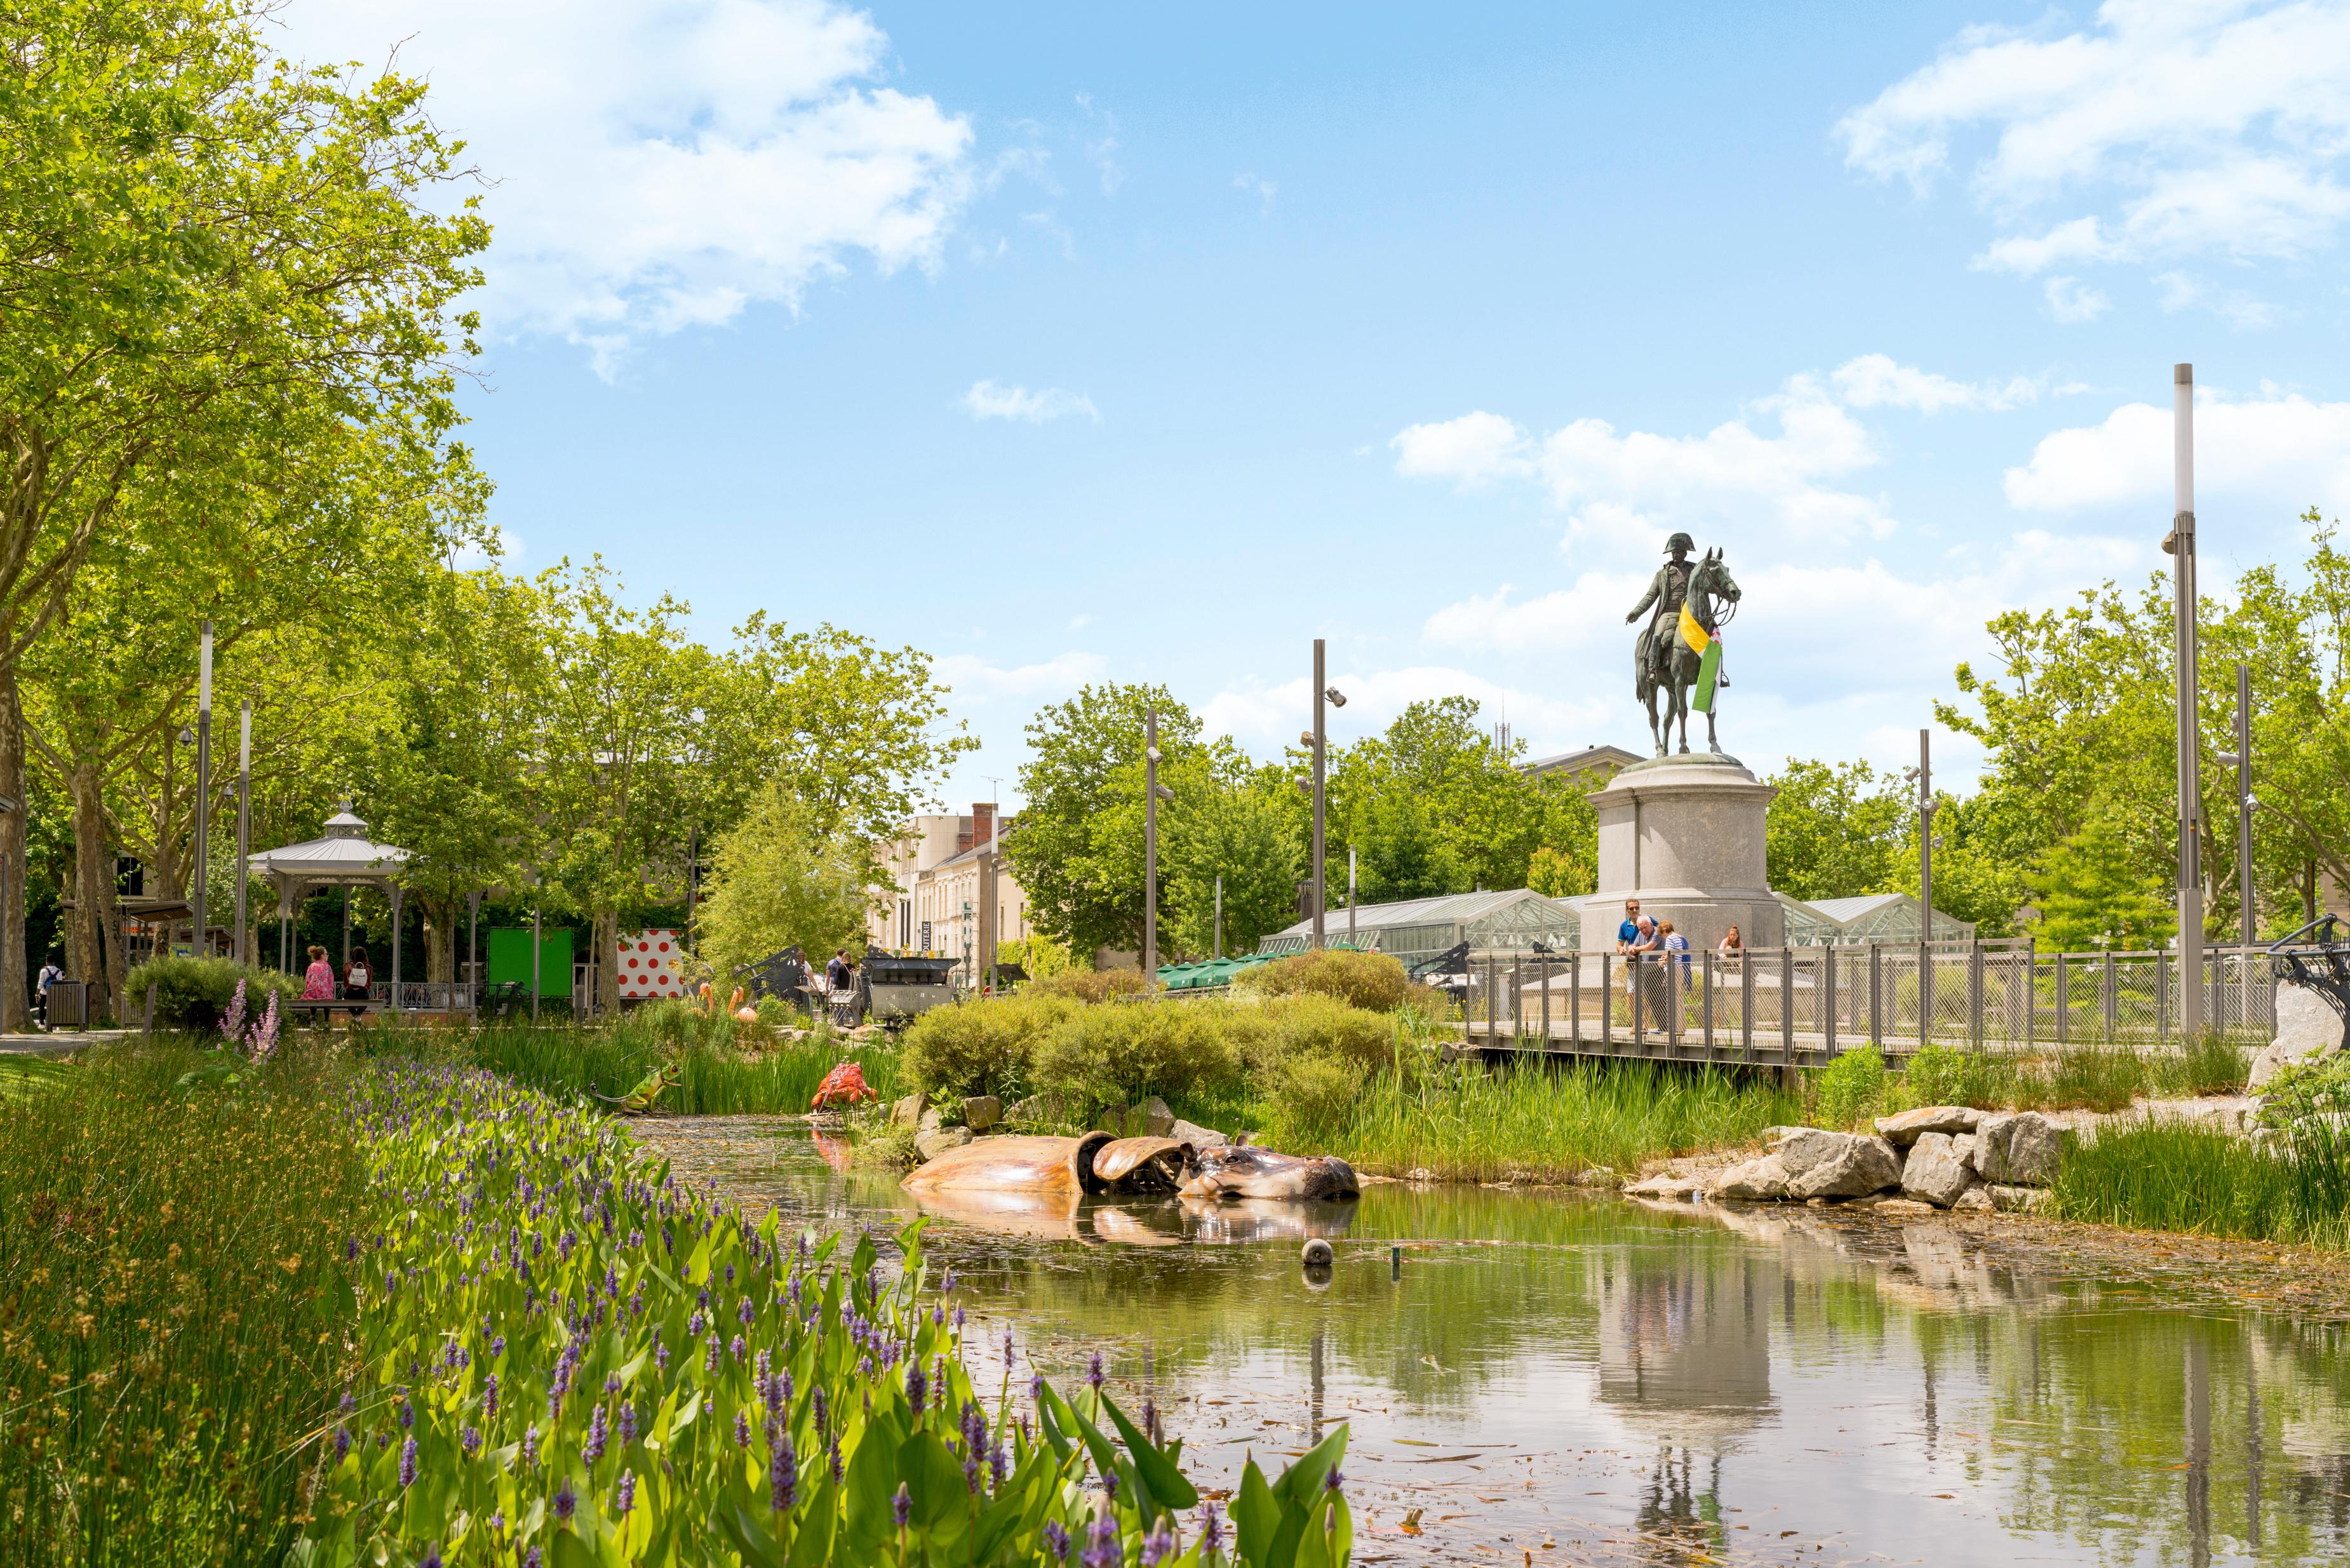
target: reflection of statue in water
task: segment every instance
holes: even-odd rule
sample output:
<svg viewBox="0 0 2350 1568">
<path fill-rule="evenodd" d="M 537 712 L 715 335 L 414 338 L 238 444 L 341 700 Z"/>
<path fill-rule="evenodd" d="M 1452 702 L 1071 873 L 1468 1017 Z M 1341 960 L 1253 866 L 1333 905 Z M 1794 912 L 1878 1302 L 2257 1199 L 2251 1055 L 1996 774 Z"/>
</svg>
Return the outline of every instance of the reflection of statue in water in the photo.
<svg viewBox="0 0 2350 1568">
<path fill-rule="evenodd" d="M 1600 1311 L 1598 1361 L 1600 1397 L 1629 1425 L 1674 1443 L 1709 1449 L 1751 1427 L 1773 1408 L 1768 1324 L 1751 1309 L 1752 1301 L 1777 1288 L 1779 1272 L 1743 1253 L 1693 1250 L 1685 1254 L 1642 1256 L 1596 1277 Z"/>
<path fill-rule="evenodd" d="M 1714 724 L 1714 690 L 1730 683 L 1719 676 L 1721 657 L 1718 635 L 1721 604 L 1736 606 L 1742 593 L 1728 573 L 1718 548 L 1692 565 L 1688 558 L 1696 546 L 1689 534 L 1676 532 L 1667 545 L 1671 559 L 1658 571 L 1647 593 L 1625 619 L 1631 625 L 1647 613 L 1650 620 L 1635 641 L 1636 694 L 1648 707 L 1657 757 L 1666 756 L 1676 720 L 1680 727 L 1679 753 L 1688 753 L 1687 718 L 1692 705 L 1707 716 L 1709 751 L 1720 753 Z M 1658 699 L 1660 692 L 1667 700 L 1660 714 Z"/>
</svg>

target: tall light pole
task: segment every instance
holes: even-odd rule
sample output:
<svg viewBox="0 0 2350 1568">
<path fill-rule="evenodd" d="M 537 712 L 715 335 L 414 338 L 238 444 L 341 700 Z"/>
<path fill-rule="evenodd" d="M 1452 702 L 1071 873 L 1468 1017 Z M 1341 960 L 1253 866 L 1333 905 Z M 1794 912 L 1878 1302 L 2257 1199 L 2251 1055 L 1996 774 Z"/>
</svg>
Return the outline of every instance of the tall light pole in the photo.
<svg viewBox="0 0 2350 1568">
<path fill-rule="evenodd" d="M 2247 950 L 2257 943 L 2252 858 L 2253 815 L 2257 804 L 2252 792 L 2251 719 L 2251 666 L 2241 661 L 2236 664 L 2237 690 L 2234 751 L 2219 753 L 2218 761 L 2234 770 L 2238 815 L 2236 852 L 2241 943 Z"/>
<path fill-rule="evenodd" d="M 234 895 L 236 929 L 235 952 L 239 962 L 249 965 L 253 962 L 248 921 L 248 888 L 250 846 L 249 805 L 252 732 L 252 700 L 244 700 L 241 710 L 238 795 L 236 882 Z"/>
<path fill-rule="evenodd" d="M 2182 1038 L 2194 1038 L 2202 1029 L 2202 893 L 2200 858 L 2199 730 L 2197 700 L 2199 675 L 2193 492 L 2192 365 L 2180 362 L 2174 371 L 2174 455 L 2175 506 L 2172 528 L 2162 547 L 2173 557 L 2178 820 L 2177 887 L 2181 1002 L 2179 1015 Z"/>
<path fill-rule="evenodd" d="M 1215 879 L 1213 955 L 1219 961 L 1222 956 L 1223 901 L 1223 878 L 1220 873 Z"/>
<path fill-rule="evenodd" d="M 1932 853 L 1934 839 L 1932 823 L 1935 807 L 1930 769 L 1930 728 L 1920 728 L 1918 763 L 1915 767 L 1904 770 L 1905 775 L 1914 780 L 1918 788 L 1917 805 L 1919 821 L 1921 929 L 1919 944 L 1919 1043 L 1929 1044 L 1932 1015 Z"/>
<path fill-rule="evenodd" d="M 1356 912 L 1357 880 L 1357 859 L 1356 847 L 1350 844 L 1349 851 L 1348 896 L 1348 944 L 1350 949 L 1355 948 L 1357 941 L 1357 919 Z"/>
<path fill-rule="evenodd" d="M 1150 995 L 1155 988 L 1158 956 L 1156 877 L 1157 873 L 1157 808 L 1161 799 L 1171 801 L 1174 794 L 1157 784 L 1156 768 L 1162 757 L 1156 744 L 1156 710 L 1146 710 L 1144 761 L 1146 787 L 1145 845 L 1145 874 L 1142 970 L 1145 995 Z"/>
<path fill-rule="evenodd" d="M 213 701 L 213 624 L 207 619 L 200 624 L 200 697 L 196 742 L 197 785 L 194 822 L 193 892 L 191 906 L 193 918 L 195 955 L 204 957 L 208 927 L 207 902 L 211 720 Z"/>
<path fill-rule="evenodd" d="M 1326 819 L 1326 640 L 1316 638 L 1313 645 L 1313 723 L 1311 734 L 1312 816 L 1309 877 L 1312 889 L 1311 948 L 1317 951 L 1324 948 L 1326 937 L 1325 854 Z"/>
</svg>

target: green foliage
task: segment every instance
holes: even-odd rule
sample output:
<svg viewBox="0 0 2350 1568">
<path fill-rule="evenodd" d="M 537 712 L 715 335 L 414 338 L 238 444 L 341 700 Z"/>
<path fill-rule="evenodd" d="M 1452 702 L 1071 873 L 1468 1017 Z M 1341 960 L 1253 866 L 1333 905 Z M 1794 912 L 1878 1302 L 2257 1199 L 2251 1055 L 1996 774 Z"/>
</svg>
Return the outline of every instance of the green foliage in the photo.
<svg viewBox="0 0 2350 1568">
<path fill-rule="evenodd" d="M 2263 1085 L 2260 1122 L 2272 1128 L 2285 1128 L 2318 1118 L 2350 1115 L 2350 1053 L 2336 1051 L 2321 1057 L 2305 1059 L 2285 1065 Z"/>
<path fill-rule="evenodd" d="M 843 947 L 860 951 L 869 899 L 864 848 L 827 834 L 817 813 L 778 779 L 755 796 L 742 821 L 716 840 L 712 849 L 712 882 L 698 912 L 698 948 L 723 991 L 738 970 L 794 944 L 813 954 L 827 953 Z"/>
<path fill-rule="evenodd" d="M 677 1084 L 660 1096 L 660 1109 L 679 1115 L 804 1114 L 827 1073 L 843 1060 L 858 1063 L 869 1085 L 885 1097 L 898 1092 L 898 1054 L 883 1044 L 838 1044 L 825 1032 L 755 1053 L 734 1048 L 735 1023 L 722 1014 L 696 1024 L 699 1012 L 676 1003 L 676 1012 L 656 1017 L 653 1007 L 623 1015 L 606 1025 L 489 1023 L 447 1039 L 442 1046 L 459 1060 L 491 1069 L 525 1085 L 556 1095 L 596 1095 L 619 1101 L 666 1062 L 675 1066 Z"/>
<path fill-rule="evenodd" d="M 1950 1105 L 1991 1108 L 2009 1102 L 2013 1084 L 2012 1063 L 1981 1051 L 1930 1043 L 1908 1056 L 1903 1069 L 1903 1088 L 1908 1103 L 1918 1106 Z"/>
<path fill-rule="evenodd" d="M 2175 928 L 2175 914 L 2164 906 L 2160 879 L 2151 877 L 2111 817 L 2100 814 L 2048 852 L 2043 860 L 2033 890 L 2041 918 L 2034 934 L 2036 946 L 2055 951 L 2080 952 L 2109 948 L 2118 950 L 2144 950 L 2166 944 Z"/>
<path fill-rule="evenodd" d="M 1813 1077 L 1814 1115 L 1819 1125 L 1837 1128 L 1854 1127 L 1878 1113 L 1887 1093 L 1888 1075 L 1884 1059 L 1875 1045 L 1864 1045 L 1844 1053 Z"/>
<path fill-rule="evenodd" d="M 1026 988 L 1033 994 L 1056 997 L 1085 1003 L 1097 1003 L 1141 995 L 1144 986 L 1139 971 L 1129 970 L 1101 971 L 1069 969 L 1044 978 Z"/>
<path fill-rule="evenodd" d="M 1036 1042 L 1080 1005 L 1064 997 L 1033 991 L 1016 995 L 968 999 L 922 1013 L 907 1030 L 899 1047 L 899 1068 L 906 1082 L 940 1098 L 992 1095 L 1016 1099 L 1033 1085 L 1032 1066 Z"/>
<path fill-rule="evenodd" d="M 1189 770 L 1193 781 L 1161 815 L 1164 894 L 1162 940 L 1170 951 L 1205 956 L 1214 950 L 1217 879 L 1223 884 L 1223 952 L 1252 951 L 1262 936 L 1281 929 L 1295 919 L 1295 884 L 1305 876 L 1305 841 L 1296 829 L 1294 809 L 1282 797 L 1288 784 L 1273 769 L 1247 773 L 1238 754 L 1220 751 L 1206 768 Z"/>
<path fill-rule="evenodd" d="M 281 1562 L 306 1506 L 306 1469 L 286 1461 L 329 1421 L 348 1362 L 348 1293 L 342 1247 L 378 1220 L 333 1079 L 299 1052 L 259 1067 L 242 1064 L 233 1091 L 183 1076 L 224 1054 L 162 1046 L 92 1054 L 43 1075 L 41 1091 L 7 1097 L 0 1140 L 0 1387 L 23 1391 L 0 1425 L 0 1511 L 6 1559 L 84 1563 Z"/>
<path fill-rule="evenodd" d="M 1068 1097 L 1084 1112 L 1123 1107 L 1154 1093 L 1172 1099 L 1235 1079 L 1241 1068 L 1237 1048 L 1209 1010 L 1179 1003 L 1122 1003 L 1075 1009 L 1040 1036 L 1034 1047 L 1034 1081 Z"/>
<path fill-rule="evenodd" d="M 2266 1148 L 2203 1123 L 2161 1119 L 2106 1125 L 2094 1139 L 2070 1147 L 2052 1189 L 2055 1211 L 2066 1218 L 2095 1223 L 2342 1248 L 2350 1245 L 2350 1136 L 2328 1120 L 2303 1123 Z"/>
<path fill-rule="evenodd" d="M 1308 1138 L 1346 1123 L 1362 1092 L 1367 1075 L 1362 1067 L 1351 1062 L 1323 1055 L 1301 1054 L 1282 1062 L 1270 1086 L 1274 1102 L 1282 1107 L 1283 1127 L 1295 1137 Z"/>
<path fill-rule="evenodd" d="M 130 971 L 126 984 L 126 1004 L 132 1018 L 143 1022 L 149 991 L 155 992 L 154 1023 L 157 1029 L 210 1034 L 216 1032 L 241 980 L 246 984 L 248 1019 L 258 1020 L 265 1008 L 268 997 L 274 992 L 284 1002 L 297 999 L 303 987 L 297 980 L 276 971 L 241 965 L 230 960 L 163 955 L 144 961 Z"/>
<path fill-rule="evenodd" d="M 1076 967 L 1066 945 L 1042 932 L 1033 932 L 1029 937 L 1003 941 L 997 944 L 1000 963 L 1017 965 L 1029 976 L 1031 981 L 1045 980 L 1067 971 Z"/>
<path fill-rule="evenodd" d="M 1898 781 L 1880 776 L 1865 762 L 1836 763 L 1791 758 L 1779 772 L 1763 781 L 1776 788 L 1766 819 L 1766 860 L 1769 887 L 1802 900 L 1834 898 L 1895 890 L 1904 832 L 1914 835 L 1914 811 Z"/>
<path fill-rule="evenodd" d="M 1530 858 L 1526 886 L 1548 898 L 1565 899 L 1586 896 L 1596 890 L 1596 863 L 1569 851 L 1545 845 L 1537 847 Z"/>
<path fill-rule="evenodd" d="M 1399 1063 L 1399 1050 L 1398 1020 L 1392 1015 L 1369 1011 L 1333 996 L 1309 991 L 1276 1001 L 1261 1010 L 1279 1053 L 1285 1057 L 1307 1056 L 1341 1062 L 1359 1069 L 1392 1067 Z M 1246 1010 L 1234 1009 L 1233 1016 L 1246 1017 Z"/>
<path fill-rule="evenodd" d="M 1310 992 L 1336 998 L 1372 1012 L 1391 1012 L 1413 999 L 1415 991 L 1401 962 L 1389 955 L 1326 947 L 1321 950 L 1293 954 L 1242 971 L 1235 979 L 1235 988 L 1276 996 Z"/>
</svg>

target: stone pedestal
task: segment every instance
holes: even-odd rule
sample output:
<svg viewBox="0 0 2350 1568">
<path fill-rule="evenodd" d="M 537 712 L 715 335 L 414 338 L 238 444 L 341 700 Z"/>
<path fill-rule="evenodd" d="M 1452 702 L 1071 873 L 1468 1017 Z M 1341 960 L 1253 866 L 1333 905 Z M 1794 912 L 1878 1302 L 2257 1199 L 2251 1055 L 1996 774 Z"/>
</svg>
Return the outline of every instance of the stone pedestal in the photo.
<svg viewBox="0 0 2350 1568">
<path fill-rule="evenodd" d="M 1673 922 L 1695 952 L 1715 948 L 1734 923 L 1747 949 L 1777 948 L 1785 942 L 1783 911 L 1766 882 L 1765 815 L 1775 788 L 1761 783 L 1736 759 L 1719 753 L 1693 753 L 1646 761 L 1625 769 L 1591 797 L 1597 812 L 1597 892 L 1575 902 L 1584 951 L 1612 952 L 1626 898 L 1638 897 L 1645 916 Z"/>
</svg>

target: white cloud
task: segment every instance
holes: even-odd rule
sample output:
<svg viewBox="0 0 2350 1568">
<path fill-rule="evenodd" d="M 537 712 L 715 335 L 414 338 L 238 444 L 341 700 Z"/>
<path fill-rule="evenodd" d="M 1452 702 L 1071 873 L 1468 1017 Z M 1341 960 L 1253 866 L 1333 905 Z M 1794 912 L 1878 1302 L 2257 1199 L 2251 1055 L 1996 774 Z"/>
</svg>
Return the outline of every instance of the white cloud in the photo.
<svg viewBox="0 0 2350 1568">
<path fill-rule="evenodd" d="M 2198 493 L 2254 496 L 2293 508 L 2316 504 L 2334 510 L 2350 509 L 2350 402 L 2323 403 L 2266 387 L 2256 399 L 2240 400 L 2210 389 L 2198 392 L 2195 423 L 2195 463 Z M 2101 424 L 2057 431 L 2041 439 L 2027 464 L 2007 470 L 2003 483 L 2008 503 L 2022 510 L 2058 513 L 2096 506 L 2147 502 L 2167 504 L 2172 486 L 2173 411 L 2168 408 L 2136 402 L 2115 410 Z"/>
<path fill-rule="evenodd" d="M 1959 35 L 1934 61 L 1896 83 L 1837 125 L 1850 166 L 1881 179 L 1903 178 L 1923 193 L 1962 156 L 1954 146 L 1967 132 L 1987 131 L 1992 141 L 1975 156 L 1968 175 L 1975 198 L 2005 233 L 1978 258 L 1981 265 L 2032 275 L 2064 266 L 2198 254 L 2246 258 L 2300 256 L 2332 243 L 2350 207 L 2340 171 L 2350 149 L 2350 6 L 2340 0 L 2106 0 L 2094 25 L 2073 32 L 1976 27 Z M 2033 217 L 2051 205 L 2074 209 L 2053 223 Z"/>
<path fill-rule="evenodd" d="M 2111 303 L 2109 297 L 2100 290 L 2081 284 L 2072 275 L 2059 275 L 2047 278 L 2044 284 L 2044 297 L 2054 319 L 2063 323 L 2078 324 L 2094 320 L 2106 312 Z"/>
<path fill-rule="evenodd" d="M 1099 134 L 1085 143 L 1086 155 L 1097 167 L 1102 194 L 1106 197 L 1114 196 L 1125 180 L 1125 172 L 1117 157 L 1120 145 L 1118 121 L 1113 114 L 1095 108 L 1090 94 L 1081 92 L 1076 95 L 1076 105 L 1099 129 Z"/>
<path fill-rule="evenodd" d="M 1277 182 L 1244 172 L 1235 176 L 1233 182 L 1234 188 L 1254 194 L 1260 202 L 1260 216 L 1269 218 L 1273 213 L 1278 190 Z"/>
<path fill-rule="evenodd" d="M 989 379 L 976 381 L 963 396 L 962 402 L 974 420 L 1001 419 L 1039 423 L 1078 414 L 1098 423 L 1101 416 L 1089 397 L 1058 389 L 1034 390 L 1016 386 L 1000 386 Z"/>
<path fill-rule="evenodd" d="M 1851 359 L 1832 372 L 1831 380 L 1845 403 L 1853 408 L 1895 407 L 1932 414 L 1946 409 L 2004 410 L 2036 401 L 2041 393 L 2038 381 L 2019 376 L 2003 382 L 1968 383 L 1898 363 L 1884 354 L 1869 354 Z"/>
<path fill-rule="evenodd" d="M 1101 679 L 1107 666 L 1101 655 L 1073 650 L 1042 662 L 1009 668 L 993 665 L 972 655 L 958 654 L 943 656 L 935 662 L 938 675 L 958 698 L 958 705 L 1009 698 L 1028 701 L 1055 700 L 1073 693 L 1088 682 Z"/>
<path fill-rule="evenodd" d="M 2213 286 L 2200 276 L 2179 269 L 2157 275 L 2153 281 L 2159 286 L 2159 305 L 2167 313 L 2199 307 L 2209 309 L 2240 327 L 2255 329 L 2275 326 L 2280 315 L 2275 306 L 2241 291 Z"/>
<path fill-rule="evenodd" d="M 480 193 L 497 236 L 485 260 L 487 315 L 499 331 L 549 331 L 593 348 L 606 374 L 638 337 L 727 321 L 755 302 L 797 307 L 806 287 L 862 254 L 882 272 L 934 263 L 944 234 L 970 192 L 970 123 L 930 99 L 885 85 L 889 42 L 867 15 L 826 0 L 305 0 L 286 16 L 289 52 L 310 60 L 356 60 L 375 68 L 397 52 L 401 69 L 431 79 L 430 111 L 494 183 Z"/>
<path fill-rule="evenodd" d="M 1504 477 L 1530 477 L 1536 472 L 1532 449 L 1524 431 L 1512 421 L 1480 410 L 1449 421 L 1409 426 L 1388 442 L 1397 454 L 1396 472 L 1409 477 L 1451 478 L 1466 489 Z"/>
</svg>

